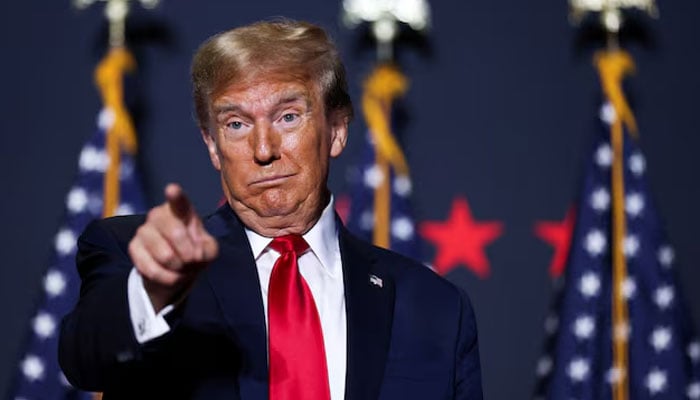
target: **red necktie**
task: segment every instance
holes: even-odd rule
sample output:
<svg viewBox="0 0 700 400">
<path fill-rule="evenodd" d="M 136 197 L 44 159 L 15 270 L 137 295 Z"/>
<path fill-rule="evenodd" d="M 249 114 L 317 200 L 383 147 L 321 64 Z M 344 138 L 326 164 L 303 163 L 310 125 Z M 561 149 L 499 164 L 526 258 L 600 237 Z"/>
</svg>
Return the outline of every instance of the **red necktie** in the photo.
<svg viewBox="0 0 700 400">
<path fill-rule="evenodd" d="M 268 291 L 270 400 L 330 400 L 330 394 L 323 338 L 319 316 L 310 290 L 299 271 L 297 258 L 310 248 L 300 235 L 287 235 L 273 239 L 269 247 L 281 253 L 274 265 L 271 276 Z"/>
</svg>

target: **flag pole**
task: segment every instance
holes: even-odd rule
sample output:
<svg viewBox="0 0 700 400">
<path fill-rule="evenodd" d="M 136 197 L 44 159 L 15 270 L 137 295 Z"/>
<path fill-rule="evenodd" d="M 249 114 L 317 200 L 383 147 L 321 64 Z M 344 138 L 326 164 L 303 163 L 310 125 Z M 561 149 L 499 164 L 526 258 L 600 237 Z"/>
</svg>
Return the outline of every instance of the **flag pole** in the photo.
<svg viewBox="0 0 700 400">
<path fill-rule="evenodd" d="M 396 0 L 387 2 L 371 2 L 352 0 L 343 0 L 343 20 L 348 27 L 352 28 L 364 22 L 369 23 L 371 32 L 376 42 L 378 63 L 365 81 L 362 99 L 362 109 L 375 151 L 375 172 L 378 182 L 374 188 L 374 219 L 372 240 L 375 245 L 386 248 L 391 248 L 391 179 L 392 169 L 397 179 L 409 181 L 409 167 L 402 150 L 391 129 L 391 112 L 394 101 L 405 94 L 408 87 L 408 79 L 393 62 L 394 54 L 394 43 L 399 33 L 400 23 L 404 23 L 414 30 L 422 32 L 428 28 L 430 20 L 430 11 L 427 0 L 417 1 Z M 400 15 L 394 11 L 402 8 L 411 10 Z"/>
<path fill-rule="evenodd" d="M 602 90 L 613 116 L 610 126 L 610 141 L 612 149 L 611 183 L 612 199 L 612 275 L 612 324 L 611 328 L 613 361 L 612 390 L 614 400 L 629 400 L 629 350 L 628 343 L 630 327 L 627 301 L 623 293 L 623 285 L 627 278 L 627 265 L 625 251 L 625 239 L 627 235 L 627 224 L 625 212 L 624 147 L 625 128 L 633 138 L 637 138 L 637 128 L 634 116 L 625 97 L 622 85 L 623 79 L 634 71 L 635 65 L 630 54 L 620 49 L 619 34 L 623 21 L 623 11 L 627 8 L 636 8 L 647 12 L 654 17 L 657 13 L 654 0 L 606 0 L 602 1 L 582 0 L 570 0 L 571 14 L 573 22 L 580 22 L 586 13 L 595 12 L 600 13 L 600 23 L 606 33 L 606 48 L 594 55 L 594 63 L 598 70 Z"/>
<path fill-rule="evenodd" d="M 130 9 L 130 0 L 74 0 L 74 5 L 78 8 L 83 9 L 98 1 L 106 2 L 104 14 L 109 23 L 109 44 L 110 48 L 107 54 L 100 62 L 95 70 L 95 82 L 99 89 L 106 115 L 113 120 L 110 127 L 106 133 L 106 147 L 109 161 L 104 180 L 103 217 L 109 217 L 116 214 L 119 206 L 120 190 L 121 152 L 124 151 L 133 156 L 137 151 L 137 138 L 133 122 L 125 105 L 123 93 L 123 78 L 126 73 L 133 72 L 136 68 L 136 63 L 133 57 L 126 47 L 125 32 L 125 25 Z M 159 0 L 138 0 L 146 8 L 153 8 L 158 4 Z"/>
</svg>

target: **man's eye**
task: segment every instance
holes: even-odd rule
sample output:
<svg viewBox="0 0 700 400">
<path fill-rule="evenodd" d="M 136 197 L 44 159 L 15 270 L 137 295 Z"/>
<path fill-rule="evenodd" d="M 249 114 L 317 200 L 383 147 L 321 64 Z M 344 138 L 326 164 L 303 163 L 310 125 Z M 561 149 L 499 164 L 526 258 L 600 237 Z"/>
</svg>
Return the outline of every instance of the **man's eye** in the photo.
<svg viewBox="0 0 700 400">
<path fill-rule="evenodd" d="M 242 122 L 238 121 L 234 121 L 229 123 L 228 122 L 227 127 L 237 130 L 243 127 Z"/>
<path fill-rule="evenodd" d="M 287 113 L 288 114 L 284 114 L 283 117 L 284 122 L 294 122 L 298 117 L 298 115 L 297 114 Z"/>
</svg>

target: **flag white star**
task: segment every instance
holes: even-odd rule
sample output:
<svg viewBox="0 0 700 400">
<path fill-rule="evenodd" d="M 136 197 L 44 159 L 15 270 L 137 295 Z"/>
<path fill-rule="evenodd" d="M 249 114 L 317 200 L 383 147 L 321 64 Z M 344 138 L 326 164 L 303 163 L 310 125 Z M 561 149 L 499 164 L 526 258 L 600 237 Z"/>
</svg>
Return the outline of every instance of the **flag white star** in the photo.
<svg viewBox="0 0 700 400">
<path fill-rule="evenodd" d="M 654 348 L 656 352 L 660 352 L 668 349 L 670 345 L 672 338 L 672 332 L 670 328 L 664 327 L 656 327 L 651 334 L 649 341 Z"/>
<path fill-rule="evenodd" d="M 665 390 L 667 383 L 667 376 L 666 372 L 661 370 L 657 368 L 653 368 L 647 375 L 646 380 L 646 386 L 649 391 L 651 395 L 655 395 Z"/>
<path fill-rule="evenodd" d="M 599 117 L 602 121 L 608 125 L 612 125 L 615 121 L 616 113 L 614 108 L 610 102 L 607 102 L 601 106 L 599 113 Z"/>
<path fill-rule="evenodd" d="M 45 372 L 45 367 L 44 363 L 42 359 L 35 355 L 30 354 L 25 357 L 22 361 L 20 367 L 25 377 L 31 382 L 43 379 Z"/>
<path fill-rule="evenodd" d="M 399 175 L 394 178 L 393 187 L 394 191 L 398 196 L 406 197 L 410 195 L 412 191 L 412 185 L 411 181 L 409 177 L 405 175 Z"/>
<path fill-rule="evenodd" d="M 624 238 L 623 243 L 623 251 L 624 255 L 628 258 L 632 258 L 636 256 L 638 252 L 640 246 L 639 241 L 636 235 L 630 234 Z"/>
<path fill-rule="evenodd" d="M 46 292 L 50 297 L 54 297 L 60 295 L 65 291 L 66 285 L 66 279 L 63 274 L 59 271 L 55 270 L 49 270 L 46 275 L 44 279 L 44 288 Z"/>
<path fill-rule="evenodd" d="M 639 216 L 642 212 L 644 208 L 645 204 L 643 195 L 635 192 L 636 193 L 631 193 L 626 196 L 625 204 L 625 208 L 627 213 L 631 218 L 635 218 Z"/>
<path fill-rule="evenodd" d="M 585 359 L 581 358 L 576 358 L 570 362 L 567 368 L 567 373 L 571 380 L 575 382 L 581 382 L 587 379 L 589 374 L 590 370 L 589 362 Z"/>
<path fill-rule="evenodd" d="M 403 241 L 407 241 L 413 238 L 414 232 L 414 228 L 413 224 L 409 218 L 405 217 L 400 217 L 393 220 L 391 224 L 391 231 L 393 236 Z"/>
<path fill-rule="evenodd" d="M 591 207 L 595 210 L 599 212 L 607 211 L 609 209 L 610 201 L 610 195 L 608 191 L 605 187 L 599 187 L 593 191 L 591 195 L 590 200 Z"/>
<path fill-rule="evenodd" d="M 79 159 L 79 167 L 82 171 L 91 172 L 105 172 L 109 163 L 109 156 L 105 151 L 87 145 L 81 152 Z"/>
<path fill-rule="evenodd" d="M 548 375 L 551 371 L 552 367 L 552 361 L 550 357 L 548 356 L 542 356 L 538 361 L 536 369 L 536 374 L 541 377 Z"/>
<path fill-rule="evenodd" d="M 595 160 L 598 166 L 602 168 L 607 168 L 612 164 L 613 154 L 612 150 L 609 144 L 605 143 L 600 145 L 597 149 L 595 153 Z"/>
<path fill-rule="evenodd" d="M 629 157 L 628 164 L 629 162 L 629 168 L 632 173 L 637 176 L 641 176 L 644 172 L 646 167 L 646 162 L 644 156 L 640 153 L 635 153 Z"/>
<path fill-rule="evenodd" d="M 607 372 L 606 375 L 606 379 L 609 384 L 614 384 L 618 382 L 619 382 L 623 375 L 623 371 L 620 369 L 615 367 L 611 367 Z"/>
<path fill-rule="evenodd" d="M 559 320 L 557 316 L 553 314 L 548 316 L 545 320 L 545 330 L 547 334 L 553 334 L 557 331 Z"/>
<path fill-rule="evenodd" d="M 689 358 L 695 363 L 696 363 L 700 362 L 700 342 L 696 341 L 692 341 L 694 342 L 689 343 L 687 349 L 687 353 Z"/>
<path fill-rule="evenodd" d="M 628 300 L 632 299 L 635 295 L 637 286 L 636 287 L 636 282 L 633 277 L 627 276 L 622 283 L 621 291 L 624 298 Z"/>
<path fill-rule="evenodd" d="M 88 201 L 88 197 L 86 192 L 84 188 L 80 187 L 73 187 L 69 192 L 67 196 L 66 205 L 69 211 L 73 213 L 78 213 L 82 212 L 86 209 Z"/>
<path fill-rule="evenodd" d="M 581 278 L 579 285 L 579 289 L 583 296 L 587 298 L 593 297 L 598 295 L 600 288 L 600 280 L 596 274 L 592 272 L 586 272 Z"/>
<path fill-rule="evenodd" d="M 671 267 L 674 261 L 675 255 L 674 251 L 672 247 L 668 245 L 664 245 L 659 248 L 657 255 L 658 260 L 660 264 L 664 267 L 669 268 Z"/>
<path fill-rule="evenodd" d="M 700 399 L 700 382 L 696 381 L 692 381 L 688 386 L 686 392 L 687 397 L 691 400 L 696 400 Z"/>
<path fill-rule="evenodd" d="M 120 204 L 115 212 L 115 215 L 129 215 L 134 214 L 134 209 L 130 204 L 126 203 L 121 203 L 123 204 Z"/>
<path fill-rule="evenodd" d="M 629 337 L 631 332 L 631 328 L 628 322 L 619 322 L 615 327 L 614 332 L 615 338 L 616 340 L 627 341 Z"/>
<path fill-rule="evenodd" d="M 67 228 L 62 228 L 58 233 L 55 238 L 55 248 L 58 253 L 63 256 L 69 255 L 75 250 L 76 244 L 77 239 L 75 235 L 71 230 Z"/>
<path fill-rule="evenodd" d="M 607 241 L 605 236 L 601 230 L 594 229 L 587 234 L 585 238 L 584 247 L 588 253 L 592 256 L 598 256 L 602 254 L 605 250 L 607 245 Z"/>
<path fill-rule="evenodd" d="M 370 231 L 373 229 L 374 225 L 374 213 L 371 211 L 367 210 L 363 212 L 362 213 L 360 217 L 359 224 L 359 225 L 361 229 L 366 231 Z"/>
<path fill-rule="evenodd" d="M 54 334 L 56 327 L 56 322 L 52 315 L 45 312 L 39 312 L 32 321 L 33 329 L 36 335 L 43 339 L 46 339 L 50 337 Z"/>
<path fill-rule="evenodd" d="M 658 307 L 664 310 L 670 307 L 673 302 L 675 295 L 675 293 L 672 287 L 668 285 L 659 287 L 655 290 L 654 295 L 654 300 Z"/>
<path fill-rule="evenodd" d="M 381 185 L 385 179 L 384 174 L 379 166 L 375 164 L 372 166 L 365 170 L 363 178 L 364 182 L 367 187 L 375 188 L 375 189 Z"/>
<path fill-rule="evenodd" d="M 595 331 L 595 322 L 592 316 L 584 315 L 579 317 L 575 320 L 573 328 L 573 332 L 576 337 L 581 340 L 589 339 L 594 335 Z"/>
<path fill-rule="evenodd" d="M 107 131 L 111 128 L 115 121 L 116 117 L 114 112 L 110 108 L 104 107 L 98 115 L 97 122 L 98 127 L 103 131 Z"/>
</svg>

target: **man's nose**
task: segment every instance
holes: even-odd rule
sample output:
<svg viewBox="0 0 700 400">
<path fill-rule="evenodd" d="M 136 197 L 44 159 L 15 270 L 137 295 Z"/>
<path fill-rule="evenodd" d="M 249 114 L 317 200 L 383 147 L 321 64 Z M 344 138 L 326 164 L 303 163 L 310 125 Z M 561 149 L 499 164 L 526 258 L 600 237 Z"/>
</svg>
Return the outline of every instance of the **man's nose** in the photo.
<svg viewBox="0 0 700 400">
<path fill-rule="evenodd" d="M 257 124 L 254 134 L 252 135 L 254 160 L 258 165 L 267 165 L 280 158 L 279 148 L 281 139 L 279 134 L 267 123 Z"/>
</svg>

